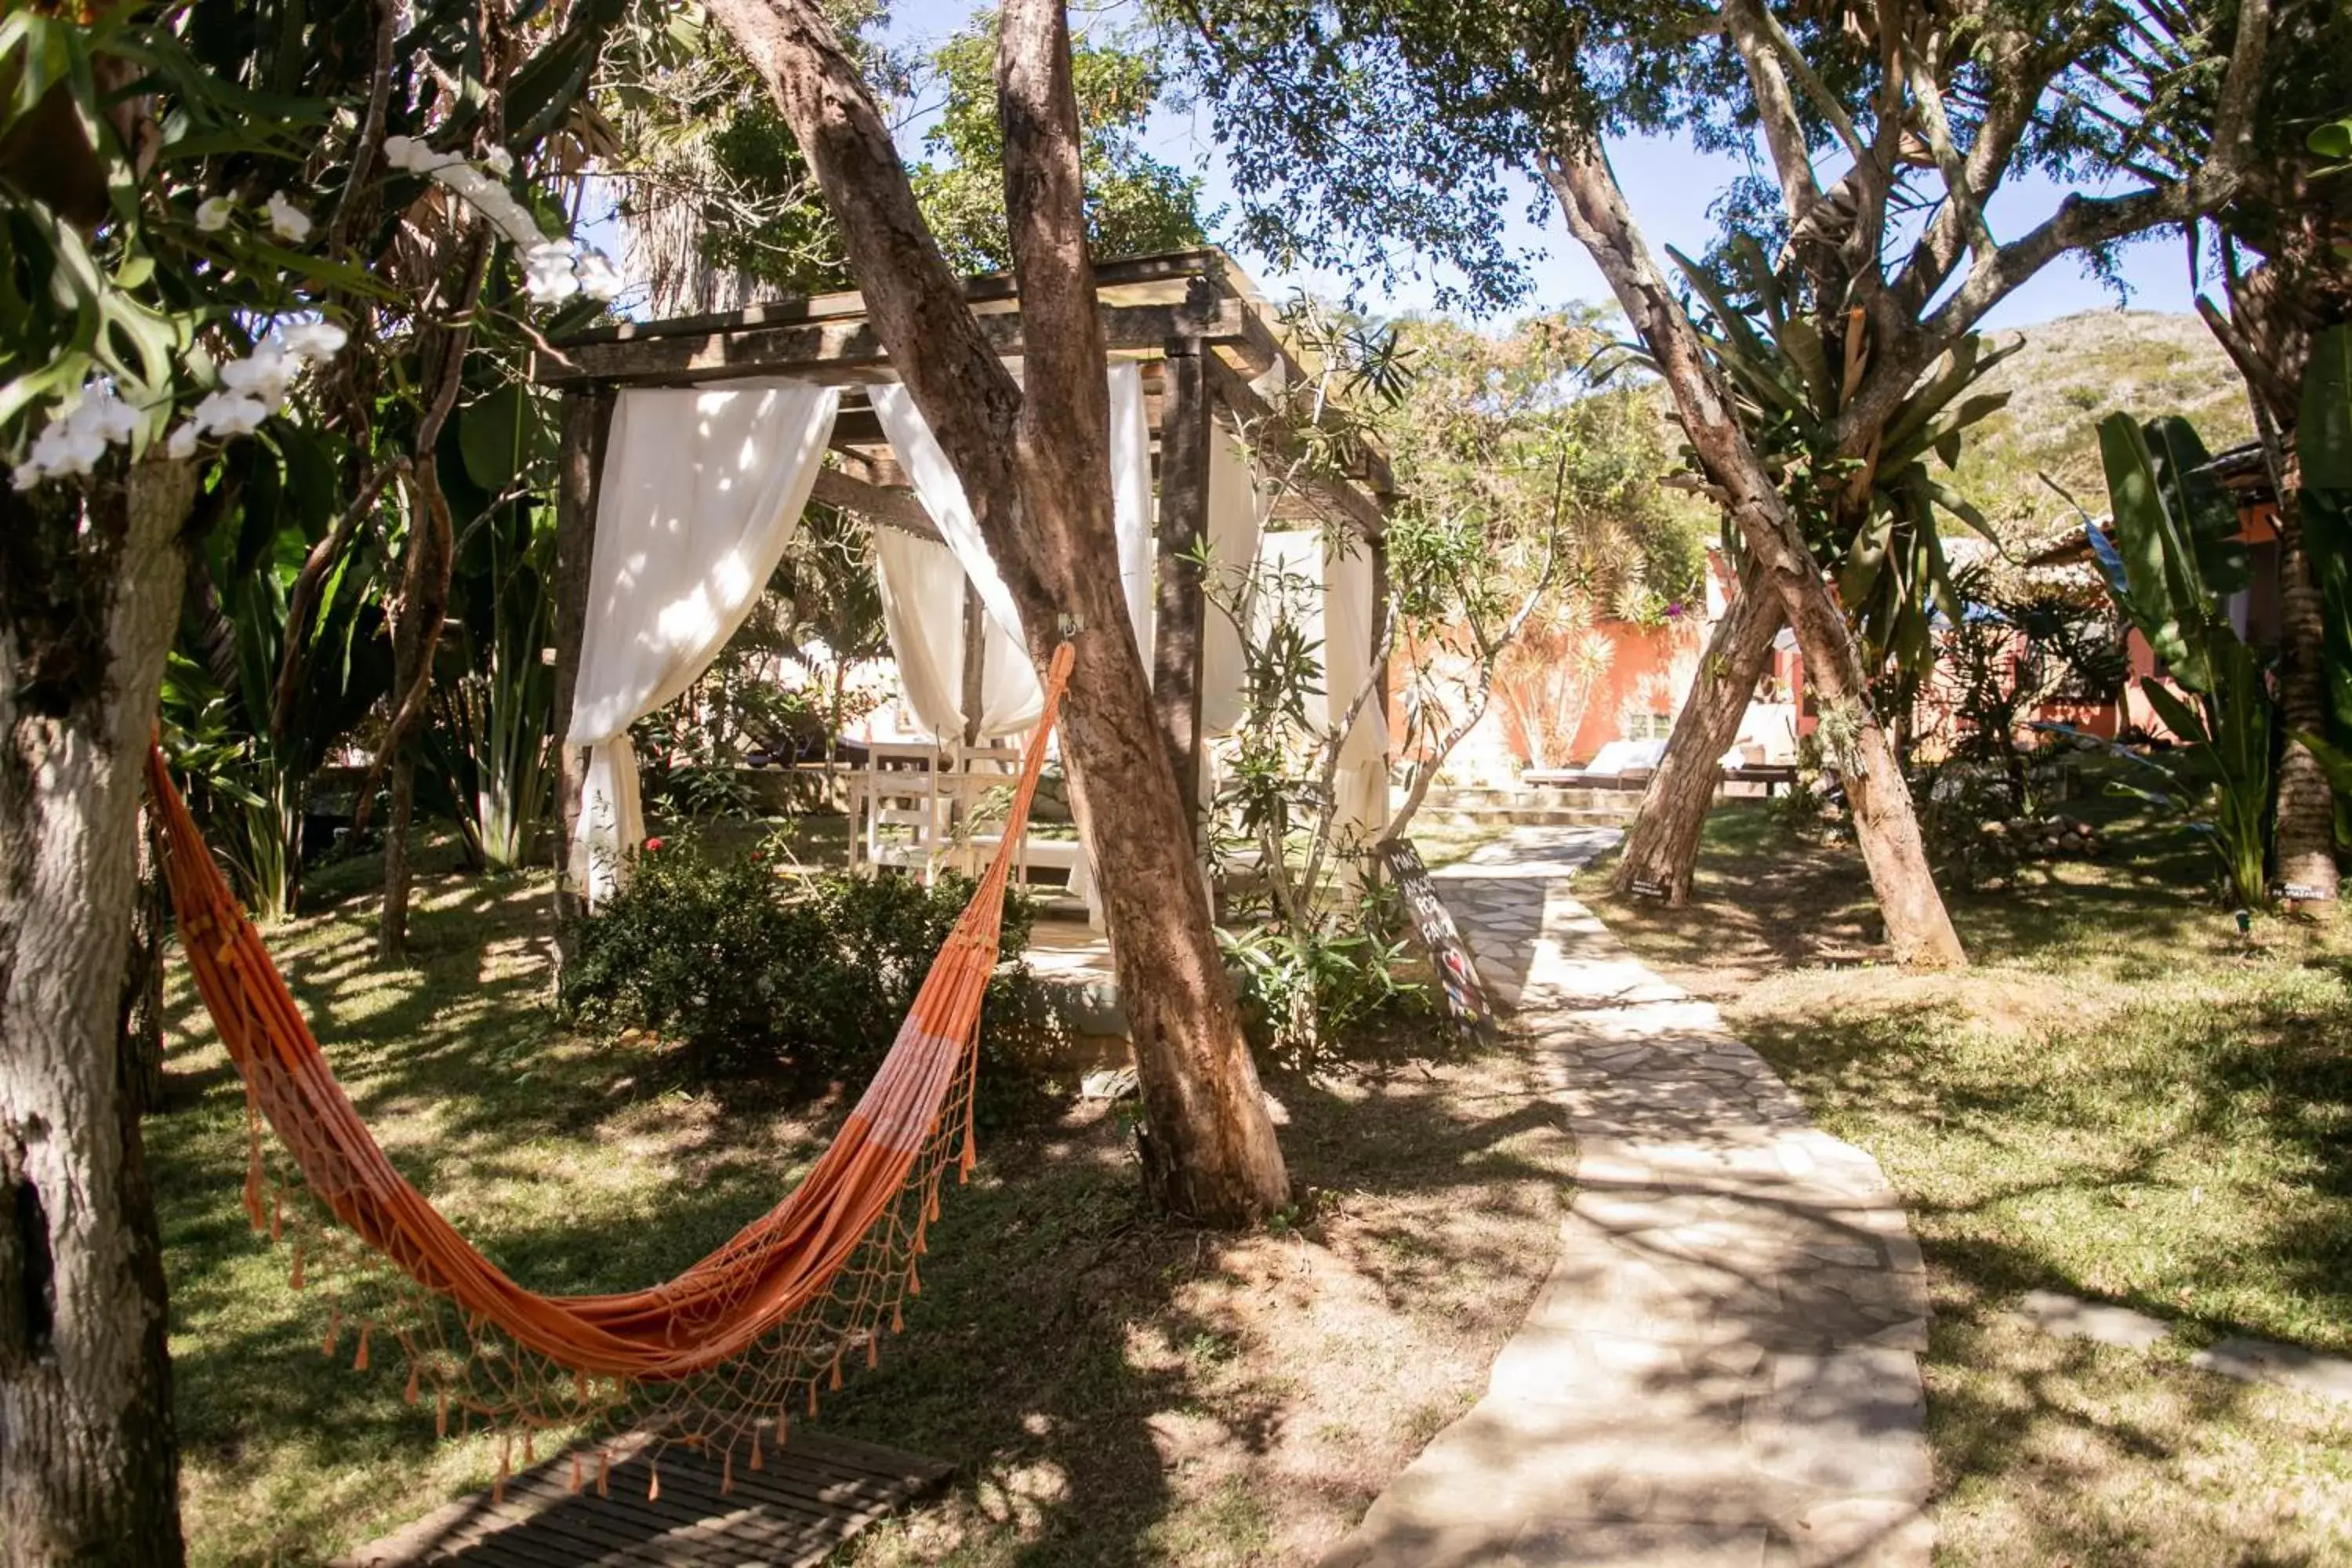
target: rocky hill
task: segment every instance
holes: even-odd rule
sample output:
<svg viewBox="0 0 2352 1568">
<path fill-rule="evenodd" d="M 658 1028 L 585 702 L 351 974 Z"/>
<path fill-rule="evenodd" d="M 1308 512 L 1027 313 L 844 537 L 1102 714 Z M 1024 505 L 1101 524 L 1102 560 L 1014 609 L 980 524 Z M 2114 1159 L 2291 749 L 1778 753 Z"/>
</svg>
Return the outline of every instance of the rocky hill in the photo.
<svg viewBox="0 0 2352 1568">
<path fill-rule="evenodd" d="M 2209 447 L 2218 450 L 2252 437 L 2243 385 L 2200 320 L 2192 314 L 2132 310 L 2093 310 L 1991 336 L 2003 345 L 2023 338 L 2023 348 L 1994 368 L 1985 386 L 2011 394 L 2008 406 L 1971 430 L 1952 482 L 2015 542 L 2043 536 L 2061 527 L 2068 508 L 2036 475 L 2046 472 L 2095 513 L 2105 501 L 2095 426 L 2109 412 L 2125 411 L 2143 420 L 2165 414 L 2182 414 L 2193 421 Z"/>
</svg>

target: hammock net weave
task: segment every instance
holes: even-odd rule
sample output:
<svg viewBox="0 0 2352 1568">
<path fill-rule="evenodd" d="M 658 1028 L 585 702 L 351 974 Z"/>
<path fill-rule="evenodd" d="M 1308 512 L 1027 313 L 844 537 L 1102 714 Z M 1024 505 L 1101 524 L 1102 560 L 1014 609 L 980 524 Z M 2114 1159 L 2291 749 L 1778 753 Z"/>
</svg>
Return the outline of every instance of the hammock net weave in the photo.
<svg viewBox="0 0 2352 1568">
<path fill-rule="evenodd" d="M 970 1110 L 982 1001 L 997 960 L 1003 900 L 1073 654 L 1057 649 L 997 851 L 925 978 L 887 1057 L 832 1142 L 796 1188 L 714 1251 L 663 1285 L 615 1295 L 540 1295 L 517 1283 L 467 1241 L 392 1165 L 347 1097 L 172 782 L 160 750 L 149 759 L 178 932 L 196 986 L 247 1093 L 249 1156 L 243 1204 L 255 1227 L 292 1247 L 292 1284 L 327 1297 L 326 1354 L 352 1353 L 356 1368 L 396 1352 L 410 1404 L 430 1402 L 443 1434 L 483 1426 L 501 1434 L 500 1486 L 516 1459 L 531 1463 L 535 1433 L 628 1421 L 645 1433 L 719 1456 L 725 1489 L 739 1460 L 752 1467 L 853 1363 L 877 1364 L 883 1334 L 903 1329 L 902 1301 L 920 1289 L 919 1266 L 948 1168 L 968 1176 L 974 1158 Z M 604 1485 L 604 1464 L 573 1458 L 572 1485 Z M 283 1152 L 266 1154 L 265 1122 Z"/>
</svg>

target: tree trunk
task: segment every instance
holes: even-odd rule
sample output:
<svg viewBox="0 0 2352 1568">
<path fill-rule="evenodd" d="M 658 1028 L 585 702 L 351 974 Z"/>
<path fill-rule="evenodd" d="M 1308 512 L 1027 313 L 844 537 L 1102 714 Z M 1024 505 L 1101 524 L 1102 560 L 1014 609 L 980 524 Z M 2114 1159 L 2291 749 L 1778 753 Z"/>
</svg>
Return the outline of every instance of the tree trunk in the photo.
<svg viewBox="0 0 2352 1568">
<path fill-rule="evenodd" d="M 152 811 L 142 808 L 134 830 L 136 855 L 131 935 L 121 1004 L 126 1082 L 132 1114 L 143 1116 L 161 1108 L 163 1085 L 163 949 L 168 922 L 168 892 L 163 881 L 160 844 Z"/>
<path fill-rule="evenodd" d="M 562 995 L 563 971 L 572 956 L 571 922 L 587 912 L 583 891 L 570 883 L 570 858 L 585 787 L 586 751 L 569 742 L 584 627 L 599 477 L 616 395 L 610 389 L 566 392 L 562 404 L 554 564 L 551 573 L 553 663 L 553 710 L 550 732 L 555 777 L 553 913 L 556 917 L 556 990 Z"/>
<path fill-rule="evenodd" d="M 2282 644 L 2278 679 L 2280 713 L 2284 730 L 2317 735 L 2327 733 L 2329 710 L 2325 658 L 2326 632 L 2323 602 L 2305 548 L 2297 486 L 2281 487 L 2276 515 L 2282 620 Z M 2336 859 L 2334 789 L 2326 772 L 2309 748 L 2290 736 L 2283 748 L 2277 770 L 2274 850 L 2279 882 L 2294 890 L 2285 897 L 2308 901 L 2315 913 L 2333 915 L 2339 890 Z"/>
<path fill-rule="evenodd" d="M 1887 732 L 1870 709 L 1864 675 L 1851 631 L 1792 517 L 1738 426 L 1694 327 L 1649 255 L 1598 142 L 1578 135 L 1547 156 L 1544 169 L 1570 231 L 1592 256 L 1670 386 L 1685 429 L 1708 478 L 1726 496 L 1732 518 L 1794 626 L 1825 725 L 1891 945 L 1899 963 L 1926 966 L 1958 966 L 1968 961 L 1932 878 L 1908 791 Z"/>
<path fill-rule="evenodd" d="M 406 956 L 407 921 L 413 875 L 409 853 L 414 812 L 417 760 L 413 744 L 402 743 L 389 763 L 389 807 L 384 830 L 383 885 L 379 912 L 377 958 L 386 963 L 402 963 Z"/>
<path fill-rule="evenodd" d="M 178 537 L 194 496 L 192 465 L 152 460 L 91 488 L 85 511 L 53 486 L 0 501 L 0 1563 L 175 1563 L 183 1560 L 161 1246 L 129 1079 L 122 1024 L 143 763 L 185 574 Z"/>
<path fill-rule="evenodd" d="M 2201 315 L 2243 378 L 2277 496 L 2278 568 L 2282 639 L 2278 676 L 2279 703 L 2284 728 L 2316 735 L 2327 733 L 2329 710 L 2325 600 L 2302 528 L 2299 468 L 2284 445 L 2300 415 L 2302 384 L 2315 336 L 2352 305 L 2344 282 L 2312 258 L 2327 251 L 2310 233 L 2298 233 L 2288 255 L 2229 279 L 2230 312 L 2226 315 L 2201 296 L 2197 302 Z M 2313 912 L 2333 915 L 2340 889 L 2336 861 L 2334 790 L 2324 767 L 2306 745 L 2288 735 L 2275 773 L 2274 854 L 2279 882 L 2305 891 Z"/>
<path fill-rule="evenodd" d="M 1644 793 L 1612 882 L 1619 893 L 1652 892 L 1660 888 L 1671 907 L 1686 905 L 1705 822 L 1714 800 L 1721 758 L 1737 738 L 1738 725 L 1769 661 L 1776 636 L 1787 620 L 1780 602 L 1757 570 L 1743 572 L 1738 594 L 1711 636 L 1657 770 Z"/>
<path fill-rule="evenodd" d="M 1190 805 L 1180 797 L 1126 616 L 1112 523 L 1104 345 L 1085 239 L 1066 22 L 1057 0 L 1017 0 L 1004 8 L 999 68 L 1008 205 L 1024 320 L 1027 400 L 989 347 L 921 216 L 889 132 L 824 13 L 813 0 L 714 0 L 711 9 L 766 80 L 840 224 L 874 328 L 957 473 L 998 567 L 1020 607 L 1032 655 L 1042 668 L 1067 624 L 1078 652 L 1061 721 L 1083 834 L 1094 860 L 1142 1086 L 1147 1186 L 1165 1206 L 1215 1224 L 1247 1224 L 1288 1203 L 1286 1177 L 1214 937 L 1192 840 Z"/>
</svg>

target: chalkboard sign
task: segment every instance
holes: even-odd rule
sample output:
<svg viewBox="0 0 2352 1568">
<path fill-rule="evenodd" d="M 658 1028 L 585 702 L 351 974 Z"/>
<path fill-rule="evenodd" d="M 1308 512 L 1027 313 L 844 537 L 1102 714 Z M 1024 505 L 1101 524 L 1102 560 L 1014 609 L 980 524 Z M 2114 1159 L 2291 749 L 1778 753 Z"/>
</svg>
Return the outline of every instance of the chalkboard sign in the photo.
<svg viewBox="0 0 2352 1568">
<path fill-rule="evenodd" d="M 1396 886 L 1421 940 L 1429 952 L 1448 1011 L 1466 1035 L 1478 1043 L 1491 1043 L 1496 1033 L 1496 1016 L 1469 950 L 1448 910 L 1437 894 L 1426 867 L 1414 846 L 1407 838 L 1382 839 L 1375 850 Z"/>
</svg>

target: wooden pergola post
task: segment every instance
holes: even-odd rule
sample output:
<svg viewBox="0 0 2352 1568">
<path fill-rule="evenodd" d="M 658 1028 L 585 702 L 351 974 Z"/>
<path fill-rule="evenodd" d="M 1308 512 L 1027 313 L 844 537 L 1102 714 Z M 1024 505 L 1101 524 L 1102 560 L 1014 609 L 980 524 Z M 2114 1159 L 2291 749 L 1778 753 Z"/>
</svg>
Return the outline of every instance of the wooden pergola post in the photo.
<svg viewBox="0 0 2352 1568">
<path fill-rule="evenodd" d="M 561 397 L 559 468 L 554 560 L 551 576 L 554 699 L 551 734 L 556 771 L 558 842 L 555 847 L 555 907 L 559 917 L 579 914 L 582 899 L 568 884 L 568 860 L 584 791 L 586 752 L 567 744 L 584 630 L 599 476 L 617 394 L 610 384 L 591 384 L 564 390 Z"/>
<path fill-rule="evenodd" d="M 1207 606 L 1201 573 L 1194 558 L 1207 536 L 1211 421 L 1208 382 L 1202 346 L 1198 338 L 1171 338 L 1165 349 L 1159 501 L 1156 534 L 1155 645 L 1150 653 L 1155 709 L 1181 798 L 1188 802 L 1197 844 L 1200 826 L 1202 667 Z"/>
<path fill-rule="evenodd" d="M 1159 510 L 1155 534 L 1157 637 L 1144 655 L 1152 673 L 1157 727 L 1192 815 L 1196 846 L 1201 833 L 1202 656 L 1209 607 L 1194 557 L 1208 536 L 1209 461 L 1216 410 L 1226 410 L 1286 461 L 1299 443 L 1273 415 L 1251 378 L 1272 375 L 1295 385 L 1305 374 L 1222 252 L 1202 249 L 1102 263 L 1094 269 L 1105 343 L 1111 354 L 1161 360 L 1159 406 Z M 531 357 L 531 381 L 561 396 L 562 449 L 553 574 L 559 847 L 557 910 L 570 914 L 581 907 L 563 873 L 582 804 L 585 754 L 561 742 L 567 734 L 583 634 L 599 479 L 618 388 L 719 385 L 743 377 L 783 375 L 845 388 L 889 378 L 895 372 L 861 295 L 849 293 L 766 302 L 719 314 L 596 326 L 541 347 Z M 871 407 L 843 409 L 831 432 L 835 464 L 816 474 L 811 498 L 919 537 L 940 540 Z M 1385 458 L 1368 448 L 1360 475 L 1310 474 L 1302 484 L 1318 516 L 1344 519 L 1370 541 L 1381 536 L 1389 477 Z M 965 282 L 982 333 L 1002 355 L 1021 356 L 1025 344 L 1014 279 L 996 275 Z M 982 613 L 967 610 L 965 709 L 977 721 Z"/>
</svg>

